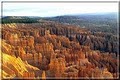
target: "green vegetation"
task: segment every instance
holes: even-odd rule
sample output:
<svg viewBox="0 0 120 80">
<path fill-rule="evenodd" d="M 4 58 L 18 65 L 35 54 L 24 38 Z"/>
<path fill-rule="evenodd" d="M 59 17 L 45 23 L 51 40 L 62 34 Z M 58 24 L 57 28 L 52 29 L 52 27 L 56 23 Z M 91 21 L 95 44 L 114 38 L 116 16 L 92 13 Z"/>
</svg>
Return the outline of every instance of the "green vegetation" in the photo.
<svg viewBox="0 0 120 80">
<path fill-rule="evenodd" d="M 2 24 L 9 23 L 37 23 L 38 21 L 39 20 L 35 18 L 23 17 L 5 17 L 3 18 L 2 19 Z"/>
<path fill-rule="evenodd" d="M 117 33 L 117 14 L 113 13 L 109 14 L 96 14 L 92 15 L 88 14 L 84 15 L 79 15 L 65 16 L 60 16 L 49 18 L 45 18 L 45 20 L 56 21 L 57 22 L 70 24 L 79 26 L 85 28 L 86 28 L 91 31 L 94 32 L 106 32 L 110 33 L 117 34 L 116 31 Z"/>
</svg>

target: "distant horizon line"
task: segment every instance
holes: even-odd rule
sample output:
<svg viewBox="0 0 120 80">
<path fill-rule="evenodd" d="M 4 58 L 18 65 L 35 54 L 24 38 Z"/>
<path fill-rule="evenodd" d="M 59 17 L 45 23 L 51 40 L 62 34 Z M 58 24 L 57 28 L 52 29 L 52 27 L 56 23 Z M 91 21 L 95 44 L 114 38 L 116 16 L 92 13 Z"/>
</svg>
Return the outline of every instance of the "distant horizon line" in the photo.
<svg viewBox="0 0 120 80">
<path fill-rule="evenodd" d="M 65 16 L 70 16 L 83 15 L 100 15 L 113 14 L 120 14 L 117 12 L 102 12 L 104 13 L 100 12 L 95 12 L 97 13 L 82 13 L 70 14 L 61 15 L 49 16 L 40 16 L 36 15 L 38 16 L 34 15 L 36 16 L 31 15 L 31 16 L 20 15 L 16 15 L 13 17 L 52 17 Z M 4 17 L 10 17 L 10 15 L 6 16 L 1 16 Z M 11 16 L 12 18 L 12 15 Z"/>
</svg>

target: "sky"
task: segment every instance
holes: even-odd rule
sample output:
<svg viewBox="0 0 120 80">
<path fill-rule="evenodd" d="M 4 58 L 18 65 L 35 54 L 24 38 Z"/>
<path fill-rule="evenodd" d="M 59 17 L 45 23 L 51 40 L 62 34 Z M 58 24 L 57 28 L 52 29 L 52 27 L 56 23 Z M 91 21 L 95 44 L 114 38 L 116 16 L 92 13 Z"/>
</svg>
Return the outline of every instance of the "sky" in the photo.
<svg viewBox="0 0 120 80">
<path fill-rule="evenodd" d="M 101 13 L 114 12 L 118 12 L 118 3 L 11 3 L 13 2 L 8 3 L 6 2 L 5 4 L 5 2 L 2 4 L 3 8 L 2 6 L 3 10 L 3 16 L 35 16 L 46 17 L 57 16 L 64 15 L 79 14 L 94 13 Z"/>
</svg>

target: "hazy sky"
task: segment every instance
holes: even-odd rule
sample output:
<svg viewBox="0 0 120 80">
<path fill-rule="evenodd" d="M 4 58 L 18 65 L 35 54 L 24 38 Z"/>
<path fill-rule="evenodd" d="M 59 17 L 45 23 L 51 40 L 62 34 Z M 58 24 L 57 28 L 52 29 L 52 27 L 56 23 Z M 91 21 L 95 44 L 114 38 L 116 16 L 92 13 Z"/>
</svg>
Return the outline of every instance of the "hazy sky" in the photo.
<svg viewBox="0 0 120 80">
<path fill-rule="evenodd" d="M 52 16 L 64 15 L 71 14 L 77 14 L 92 13 L 98 13 L 113 12 L 118 12 L 118 3 L 3 3 L 3 16 L 39 16 L 43 17 Z"/>
</svg>

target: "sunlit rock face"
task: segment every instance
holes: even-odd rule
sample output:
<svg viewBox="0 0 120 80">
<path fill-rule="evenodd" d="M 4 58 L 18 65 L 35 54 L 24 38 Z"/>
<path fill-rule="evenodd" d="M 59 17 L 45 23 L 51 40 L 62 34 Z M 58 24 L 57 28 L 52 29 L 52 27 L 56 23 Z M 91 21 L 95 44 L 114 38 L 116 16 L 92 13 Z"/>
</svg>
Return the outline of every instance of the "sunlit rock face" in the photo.
<svg viewBox="0 0 120 80">
<path fill-rule="evenodd" d="M 4 24 L 3 26 L 1 44 L 2 42 L 1 49 L 3 55 L 2 56 L 2 62 L 3 60 L 2 67 L 2 73 L 3 73 L 2 77 L 5 78 L 9 78 L 14 79 L 12 78 L 29 79 L 42 79 L 53 78 L 57 79 L 58 78 L 77 79 L 81 78 L 86 79 L 97 79 L 95 78 L 103 79 L 107 79 L 107 78 L 111 79 L 116 78 L 118 73 L 117 70 L 117 62 L 120 62 L 117 59 L 115 54 L 111 53 L 102 52 L 98 50 L 92 50 L 90 46 L 97 47 L 93 45 L 92 46 L 92 42 L 91 33 L 86 30 L 87 29 L 75 28 L 76 27 L 72 28 L 74 26 L 67 26 L 62 24 L 54 23 L 47 21 L 49 22 L 44 22 L 40 24 L 35 23 L 33 24 Z M 104 46 L 101 43 L 100 46 Z M 96 39 L 98 38 L 95 35 Z M 70 34 L 73 33 L 75 34 Z"/>
<path fill-rule="evenodd" d="M 49 65 L 50 69 L 49 69 L 55 77 L 61 77 L 63 74 L 66 68 L 65 65 L 65 60 L 63 58 L 59 58 L 53 57 L 52 58 Z M 54 55 L 53 54 L 53 56 L 54 56 Z"/>
<path fill-rule="evenodd" d="M 5 78 L 14 78 L 21 77 L 19 78 L 26 77 L 24 76 L 29 77 L 31 76 L 28 76 L 25 75 L 28 73 L 30 72 L 28 71 L 32 71 L 32 74 L 30 75 L 34 78 L 36 76 L 32 75 L 33 73 L 34 75 L 34 71 L 36 70 L 40 70 L 36 67 L 34 67 L 23 61 L 22 61 L 20 57 L 16 58 L 15 56 L 7 55 L 9 54 L 2 53 L 3 57 L 2 69 L 3 73 L 2 77 Z"/>
<path fill-rule="evenodd" d="M 66 72 L 66 77 L 70 78 L 71 79 L 77 79 L 78 75 L 78 70 L 71 66 L 72 67 L 67 68 L 65 72 Z"/>
<path fill-rule="evenodd" d="M 46 74 L 44 70 L 42 73 L 42 79 L 46 79 Z"/>
<path fill-rule="evenodd" d="M 1 44 L 1 50 L 6 53 L 12 55 L 12 51 L 14 47 L 15 46 L 13 46 L 9 44 L 8 45 L 4 39 L 3 41 L 1 41 L 2 46 Z"/>
<path fill-rule="evenodd" d="M 51 53 L 53 53 L 54 52 L 52 43 L 44 43 L 40 44 L 36 44 L 35 47 L 36 52 L 43 54 L 42 55 L 42 56 L 46 56 L 47 59 L 50 59 Z"/>
<path fill-rule="evenodd" d="M 105 79 L 108 78 L 113 78 L 113 76 L 107 69 L 106 67 L 103 71 L 103 76 Z"/>
<path fill-rule="evenodd" d="M 49 72 L 50 74 L 47 75 L 54 77 L 56 76 L 60 77 L 59 68 L 60 70 L 60 65 L 58 59 L 56 57 L 57 54 L 56 53 L 52 53 L 50 59 L 50 64 L 48 65 L 49 67 Z"/>
</svg>

